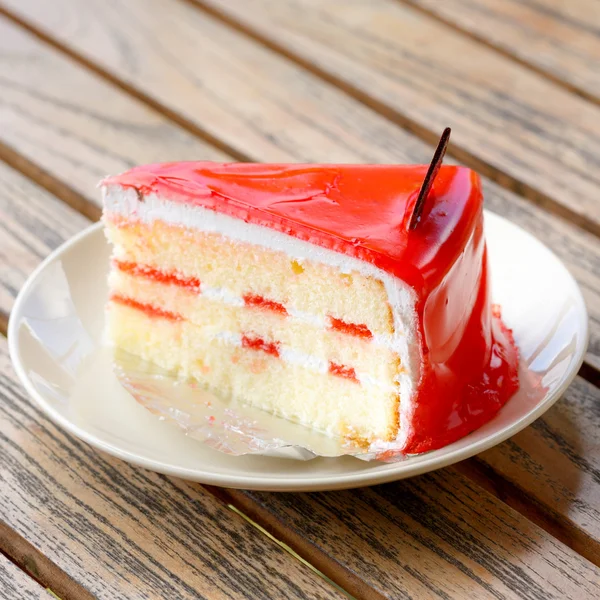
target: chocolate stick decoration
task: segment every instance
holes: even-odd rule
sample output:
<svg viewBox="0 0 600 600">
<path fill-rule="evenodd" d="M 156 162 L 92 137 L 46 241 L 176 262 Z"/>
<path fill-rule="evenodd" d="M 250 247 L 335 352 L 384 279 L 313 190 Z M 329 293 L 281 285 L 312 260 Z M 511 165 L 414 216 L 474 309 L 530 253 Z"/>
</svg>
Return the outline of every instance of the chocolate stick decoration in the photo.
<svg viewBox="0 0 600 600">
<path fill-rule="evenodd" d="M 451 128 L 447 127 L 443 132 L 420 190 L 411 218 L 409 225 L 409 230 L 414 230 L 418 224 L 426 201 L 432 186 L 441 166 L 447 147 L 451 132 Z"/>
</svg>

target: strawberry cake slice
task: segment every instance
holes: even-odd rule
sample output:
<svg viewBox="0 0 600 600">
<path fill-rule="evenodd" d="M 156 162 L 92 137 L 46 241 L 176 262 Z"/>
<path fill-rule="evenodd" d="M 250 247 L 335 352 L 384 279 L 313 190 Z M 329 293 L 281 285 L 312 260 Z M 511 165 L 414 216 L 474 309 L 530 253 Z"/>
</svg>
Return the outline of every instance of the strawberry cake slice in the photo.
<svg viewBox="0 0 600 600">
<path fill-rule="evenodd" d="M 379 165 L 224 164 L 205 162 L 181 162 L 143 166 L 103 181 L 104 221 L 113 251 L 107 319 L 108 336 L 114 345 L 182 376 L 195 379 L 222 396 L 234 398 L 332 436 L 341 436 L 368 448 L 392 443 L 408 454 L 436 449 L 461 437 L 488 421 L 518 389 L 516 346 L 490 299 L 480 183 L 476 174 L 465 167 L 441 166 L 415 228 L 410 220 L 428 167 Z"/>
</svg>

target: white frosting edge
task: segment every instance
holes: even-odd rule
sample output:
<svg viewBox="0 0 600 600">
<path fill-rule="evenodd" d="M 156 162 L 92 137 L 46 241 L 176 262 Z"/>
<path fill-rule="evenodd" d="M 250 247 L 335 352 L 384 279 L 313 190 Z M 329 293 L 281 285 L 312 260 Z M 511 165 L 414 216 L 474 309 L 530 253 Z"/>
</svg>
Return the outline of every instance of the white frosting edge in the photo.
<svg viewBox="0 0 600 600">
<path fill-rule="evenodd" d="M 141 201 L 135 189 L 113 184 L 102 186 L 105 213 L 113 213 L 126 218 L 132 218 L 144 223 L 159 221 L 192 229 L 221 234 L 230 239 L 265 247 L 275 251 L 283 251 L 297 261 L 306 260 L 323 263 L 338 269 L 344 273 L 357 272 L 364 276 L 373 277 L 382 281 L 392 310 L 394 325 L 394 333 L 391 337 L 391 345 L 400 357 L 404 369 L 398 378 L 400 393 L 400 430 L 395 444 L 402 448 L 412 429 L 412 408 L 414 391 L 419 380 L 419 341 L 417 335 L 415 303 L 417 298 L 414 290 L 403 281 L 370 263 L 293 237 L 279 231 L 255 224 L 195 205 L 174 202 L 150 192 Z"/>
</svg>

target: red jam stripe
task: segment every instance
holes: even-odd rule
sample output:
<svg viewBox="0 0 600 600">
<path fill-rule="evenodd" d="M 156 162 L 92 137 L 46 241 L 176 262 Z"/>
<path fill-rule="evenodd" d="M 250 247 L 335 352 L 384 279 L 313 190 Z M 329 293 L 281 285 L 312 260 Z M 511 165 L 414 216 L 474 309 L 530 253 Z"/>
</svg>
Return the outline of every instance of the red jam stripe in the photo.
<svg viewBox="0 0 600 600">
<path fill-rule="evenodd" d="M 265 352 L 265 353 L 276 357 L 280 357 L 279 350 L 280 342 L 268 342 L 261 338 L 257 337 L 250 337 L 246 335 L 242 335 L 242 347 L 259 351 Z"/>
<path fill-rule="evenodd" d="M 362 324 L 358 324 L 348 323 L 340 319 L 330 316 L 330 323 L 331 329 L 347 334 L 370 339 L 374 336 L 366 325 Z"/>
<path fill-rule="evenodd" d="M 286 316 L 288 315 L 286 308 L 281 304 L 271 300 L 266 299 L 262 296 L 254 294 L 246 294 L 243 298 L 246 306 L 251 306 L 270 310 Z"/>
<path fill-rule="evenodd" d="M 150 317 L 156 317 L 174 321 L 181 321 L 182 317 L 179 315 L 159 308 L 152 305 L 139 302 L 130 298 L 125 297 L 118 294 L 113 294 L 110 298 L 111 301 L 143 312 Z"/>
<path fill-rule="evenodd" d="M 166 273 L 149 266 L 141 265 L 133 262 L 123 261 L 115 259 L 114 264 L 119 270 L 129 275 L 143 277 L 164 284 L 172 284 L 191 289 L 200 289 L 200 280 L 192 277 L 185 277 L 172 273 Z"/>
<path fill-rule="evenodd" d="M 331 374 L 346 378 L 353 381 L 358 383 L 358 379 L 354 368 L 341 365 L 335 363 L 329 360 L 329 371 Z"/>
</svg>

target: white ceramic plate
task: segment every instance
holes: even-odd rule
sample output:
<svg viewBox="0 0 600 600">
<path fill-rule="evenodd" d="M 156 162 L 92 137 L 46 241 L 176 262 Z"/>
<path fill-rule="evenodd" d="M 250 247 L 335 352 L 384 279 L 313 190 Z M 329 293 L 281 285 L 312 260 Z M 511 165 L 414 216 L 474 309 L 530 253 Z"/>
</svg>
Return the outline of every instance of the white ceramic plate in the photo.
<svg viewBox="0 0 600 600">
<path fill-rule="evenodd" d="M 412 476 L 443 467 L 483 451 L 517 433 L 546 411 L 563 393 L 581 365 L 587 343 L 587 313 L 578 285 L 556 256 L 532 236 L 497 215 L 486 213 L 486 232 L 490 258 L 494 301 L 502 305 L 504 320 L 512 329 L 531 378 L 524 380 L 520 390 L 491 422 L 468 436 L 444 448 L 397 463 L 369 463 L 351 457 L 321 458 L 304 461 L 250 455 L 238 457 L 223 454 L 187 437 L 174 425 L 160 420 L 138 404 L 117 382 L 108 353 L 101 348 L 109 252 L 100 224 L 92 226 L 60 247 L 32 274 L 17 298 L 9 325 L 9 348 L 18 376 L 35 402 L 57 424 L 95 447 L 124 460 L 163 473 L 210 484 L 240 488 L 289 491 L 328 490 L 376 484 Z"/>
</svg>

